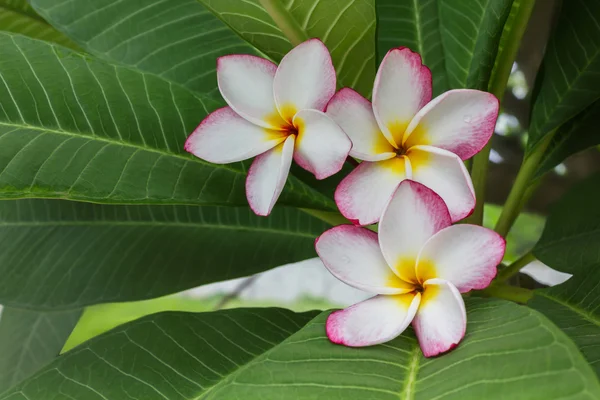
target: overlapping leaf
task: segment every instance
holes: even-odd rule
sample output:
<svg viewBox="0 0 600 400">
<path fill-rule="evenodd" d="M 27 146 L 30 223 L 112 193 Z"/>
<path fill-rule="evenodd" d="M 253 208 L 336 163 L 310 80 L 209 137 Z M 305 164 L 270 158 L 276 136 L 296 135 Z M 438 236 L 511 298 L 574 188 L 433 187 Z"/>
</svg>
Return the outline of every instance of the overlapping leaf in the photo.
<svg viewBox="0 0 600 400">
<path fill-rule="evenodd" d="M 374 0 L 326 1 L 312 1 L 293 0 L 281 3 L 281 13 L 278 17 L 278 23 L 286 25 L 293 25 L 300 32 L 304 39 L 315 37 L 321 38 L 330 50 L 337 73 L 339 85 L 352 87 L 367 97 L 371 92 L 375 75 L 375 39 L 376 17 Z M 273 19 L 258 0 L 198 0 L 213 12 L 247 41 L 277 62 L 293 47 Z"/>
<path fill-rule="evenodd" d="M 473 88 L 487 91 L 490 76 L 494 65 L 503 28 L 511 10 L 512 0 L 438 0 L 441 38 L 446 59 L 445 64 L 450 88 Z"/>
<path fill-rule="evenodd" d="M 248 208 L 175 206 L 111 206 L 53 200 L 26 200 L 0 202 L 0 303 L 25 308 L 48 309 L 77 308 L 90 304 L 152 298 L 217 281 L 250 275 L 287 263 L 314 257 L 314 238 L 327 228 L 326 224 L 297 210 L 289 208 L 275 209 L 269 218 L 256 217 Z"/>
<path fill-rule="evenodd" d="M 387 344 L 366 348 L 349 348 L 331 344 L 325 336 L 324 324 L 327 312 L 311 320 L 312 314 L 297 314 L 277 309 L 240 309 L 203 314 L 171 313 L 156 314 L 119 327 L 76 348 L 1 398 L 13 400 L 34 400 L 52 398 L 58 395 L 75 398 L 105 399 L 133 397 L 147 399 L 247 399 L 380 399 L 384 400 L 413 399 L 417 400 L 519 398 L 528 399 L 596 399 L 600 394 L 600 387 L 594 374 L 572 342 L 548 320 L 536 311 L 504 301 L 473 299 L 468 301 L 469 324 L 466 337 L 460 346 L 449 354 L 438 358 L 424 359 L 413 335 L 406 334 Z"/>
<path fill-rule="evenodd" d="M 218 98 L 215 68 L 217 56 L 233 53 L 253 53 L 253 49 L 249 46 L 196 0 L 179 0 L 175 3 L 167 0 L 148 0 L 126 1 L 104 0 L 31 0 L 31 4 L 53 25 L 76 41 L 89 52 L 101 58 L 155 74 L 199 93 L 206 94 L 215 93 Z"/>
<path fill-rule="evenodd" d="M 66 341 L 76 324 L 81 313 L 80 310 L 48 313 L 6 308 L 1 311 L 0 322 L 0 393 L 5 391 L 32 375 L 58 356 Z"/>
<path fill-rule="evenodd" d="M 109 203 L 200 204 L 245 205 L 244 184 L 246 167 L 240 163 L 221 166 L 212 165 L 185 153 L 183 146 L 187 136 L 214 105 L 212 101 L 196 95 L 177 85 L 156 76 L 99 61 L 62 48 L 16 35 L 0 33 L 0 198 L 52 197 Z M 319 208 L 332 208 L 332 201 L 291 177 L 279 203 Z"/>
<path fill-rule="evenodd" d="M 574 274 L 567 282 L 553 288 L 536 291 L 536 295 L 529 305 L 543 312 L 572 338 L 600 377 L 600 292 L 599 284 L 600 280 L 600 221 L 600 175 L 595 175 L 575 188 L 556 204 L 549 216 L 542 237 L 534 249 L 534 253 L 539 260 L 555 269 Z"/>
<path fill-rule="evenodd" d="M 437 0 L 416 1 L 412 0 L 377 0 L 377 9 L 378 28 L 377 33 L 377 46 L 379 61 L 385 56 L 386 52 L 392 48 L 403 46 L 407 47 L 421 55 L 424 64 L 431 69 L 433 80 L 433 92 L 434 96 L 448 90 L 448 86 L 438 13 L 438 4 Z"/>
<path fill-rule="evenodd" d="M 0 31 L 6 31 L 21 34 L 42 40 L 57 43 L 68 47 L 77 48 L 77 46 L 69 39 L 51 26 L 33 10 L 26 0 L 0 0 Z"/>
<path fill-rule="evenodd" d="M 532 150 L 548 134 L 600 98 L 600 0 L 573 0 L 563 2 L 557 27 L 553 33 L 547 48 L 536 90 L 537 94 L 533 108 L 529 135 L 528 150 Z"/>
</svg>

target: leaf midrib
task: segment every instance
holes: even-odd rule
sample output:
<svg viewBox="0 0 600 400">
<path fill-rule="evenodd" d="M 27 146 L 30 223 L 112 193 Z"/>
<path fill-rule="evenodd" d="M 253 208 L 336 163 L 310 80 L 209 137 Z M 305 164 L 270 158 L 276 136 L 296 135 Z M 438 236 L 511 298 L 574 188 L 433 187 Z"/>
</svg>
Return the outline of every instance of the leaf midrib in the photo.
<svg viewBox="0 0 600 400">
<path fill-rule="evenodd" d="M 40 16 L 33 15 L 28 13 L 22 9 L 16 8 L 17 7 L 12 7 L 4 3 L 0 3 L 0 10 L 3 9 L 9 12 L 20 15 L 24 17 L 32 20 L 38 22 L 47 26 L 51 26 L 49 23 Z"/>
<path fill-rule="evenodd" d="M 600 327 L 600 318 L 599 318 L 588 312 L 584 309 L 578 307 L 568 302 L 551 295 L 543 291 L 536 291 L 536 295 L 542 296 L 563 306 L 571 310 L 583 318 L 599 327 Z"/>
</svg>

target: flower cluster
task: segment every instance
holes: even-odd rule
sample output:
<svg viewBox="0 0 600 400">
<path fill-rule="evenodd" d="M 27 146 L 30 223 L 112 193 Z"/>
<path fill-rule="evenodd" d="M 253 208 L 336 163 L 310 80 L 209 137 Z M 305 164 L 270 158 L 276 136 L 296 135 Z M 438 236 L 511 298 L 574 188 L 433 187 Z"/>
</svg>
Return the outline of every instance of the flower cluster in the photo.
<svg viewBox="0 0 600 400">
<path fill-rule="evenodd" d="M 451 90 L 433 99 L 431 71 L 422 64 L 421 57 L 407 48 L 391 49 L 381 63 L 374 82 L 372 103 L 348 87 L 336 92 L 336 75 L 329 52 L 321 40 L 311 39 L 297 46 L 284 57 L 278 66 L 267 60 L 249 55 L 232 55 L 219 58 L 217 68 L 219 89 L 228 106 L 212 112 L 187 139 L 185 149 L 198 157 L 213 163 L 229 163 L 255 157 L 246 180 L 247 199 L 255 214 L 266 216 L 270 213 L 285 185 L 292 160 L 321 180 L 339 172 L 349 156 L 362 161 L 336 188 L 335 201 L 342 214 L 356 225 L 341 225 L 324 232 L 315 243 L 316 250 L 328 270 L 344 283 L 377 295 L 372 298 L 330 315 L 326 327 L 330 341 L 348 346 L 366 346 L 385 342 L 399 336 L 411 322 L 425 356 L 435 356 L 456 346 L 466 331 L 465 307 L 460 293 L 488 287 L 505 252 L 505 239 L 485 228 L 468 224 L 451 225 L 471 214 L 475 205 L 475 196 L 470 176 L 462 162 L 480 151 L 490 139 L 498 114 L 498 101 L 492 94 L 476 90 Z M 362 227 L 378 222 L 379 234 Z"/>
</svg>

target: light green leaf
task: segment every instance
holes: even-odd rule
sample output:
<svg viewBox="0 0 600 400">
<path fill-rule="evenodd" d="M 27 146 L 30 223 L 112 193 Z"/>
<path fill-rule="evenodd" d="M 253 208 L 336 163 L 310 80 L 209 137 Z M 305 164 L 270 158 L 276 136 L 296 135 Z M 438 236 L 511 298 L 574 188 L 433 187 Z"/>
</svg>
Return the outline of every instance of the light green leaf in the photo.
<svg viewBox="0 0 600 400">
<path fill-rule="evenodd" d="M 175 3 L 171 1 L 160 0 L 117 1 L 113 0 L 31 0 L 31 5 L 58 29 L 76 41 L 89 52 L 101 58 L 154 74 L 199 93 L 208 94 L 215 94 L 218 99 L 216 76 L 216 59 L 220 56 L 233 53 L 244 53 L 253 54 L 254 50 L 204 7 L 195 0 L 179 0 Z"/>
<path fill-rule="evenodd" d="M 438 5 L 437 0 L 416 1 L 412 0 L 377 0 L 378 25 L 377 34 L 377 45 L 379 61 L 385 56 L 386 52 L 392 48 L 403 46 L 407 47 L 421 55 L 424 64 L 431 69 L 433 81 L 433 95 L 436 96 L 448 90 L 448 85 L 442 41 L 438 16 Z"/>
<path fill-rule="evenodd" d="M 1 311 L 0 320 L 0 394 L 33 374 L 57 357 L 79 318 L 81 310 L 46 313 L 15 309 L 6 307 Z"/>
<path fill-rule="evenodd" d="M 594 374 L 569 338 L 538 312 L 512 303 L 495 300 L 468 299 L 468 333 L 457 349 L 442 357 L 427 359 L 423 357 L 414 336 L 408 333 L 387 344 L 365 348 L 348 348 L 330 343 L 325 336 L 326 312 L 310 320 L 314 314 L 296 314 L 278 309 L 239 309 L 202 314 L 174 313 L 155 314 L 117 328 L 74 349 L 1 398 L 13 400 L 34 400 L 52 398 L 60 393 L 64 397 L 95 399 L 142 398 L 146 400 L 161 399 L 243 399 L 247 400 L 314 399 L 380 400 L 499 399 L 597 399 L 600 395 L 600 387 Z"/>
<path fill-rule="evenodd" d="M 439 16 L 442 42 L 446 58 L 445 62 L 450 88 L 471 88 L 483 90 L 488 90 L 488 84 L 495 61 L 504 25 L 511 10 L 512 0 L 439 0 Z"/>
<path fill-rule="evenodd" d="M 529 133 L 528 151 L 532 150 L 545 136 L 600 98 L 600 0 L 572 0 L 563 2 L 558 23 L 550 39 L 535 89 L 536 96 L 533 108 Z"/>
<path fill-rule="evenodd" d="M 554 206 L 549 216 L 542 237 L 533 250 L 535 256 L 542 262 L 555 269 L 574 274 L 567 282 L 555 287 L 536 291 L 536 295 L 529 305 L 543 312 L 572 338 L 600 377 L 600 299 L 600 254 L 598 250 L 600 246 L 600 175 L 599 173 L 575 187 Z"/>
<path fill-rule="evenodd" d="M 0 277 L 0 303 L 23 308 L 50 309 L 79 308 L 90 304 L 137 300 L 157 297 L 212 282 L 251 275 L 287 263 L 315 257 L 314 240 L 328 225 L 293 208 L 275 209 L 269 218 L 255 216 L 248 208 L 175 206 L 111 206 L 55 200 L 27 199 L 0 202 Z"/>
<path fill-rule="evenodd" d="M 26 0 L 0 0 L 0 31 L 6 31 L 15 33 L 46 41 L 53 42 L 65 46 L 77 49 L 77 45 L 61 33 L 56 30 L 51 26 L 40 16 L 33 10 Z"/>
<path fill-rule="evenodd" d="M 108 203 L 247 205 L 244 190 L 246 166 L 240 163 L 217 166 L 203 161 L 185 152 L 183 148 L 186 138 L 214 106 L 213 102 L 157 76 L 106 63 L 57 46 L 16 35 L 0 33 L 0 198 L 49 197 Z M 278 204 L 335 209 L 332 201 L 291 176 Z"/>
<path fill-rule="evenodd" d="M 570 156 L 586 149 L 600 144 L 600 132 L 597 127 L 600 126 L 600 100 L 598 100 L 578 115 L 567 122 L 560 127 L 553 136 L 548 148 L 544 154 L 537 173 L 538 177 L 552 169 Z"/>
<path fill-rule="evenodd" d="M 212 11 L 243 38 L 277 62 L 291 49 L 292 45 L 283 33 L 279 26 L 291 26 L 302 36 L 301 40 L 316 37 L 320 38 L 329 48 L 336 70 L 339 85 L 353 88 L 368 97 L 372 89 L 376 70 L 375 57 L 375 33 L 376 23 L 375 0 L 327 1 L 310 1 L 292 0 L 284 2 L 277 0 L 269 0 L 269 3 L 275 3 L 280 12 L 277 24 L 258 0 L 198 0 Z"/>
</svg>

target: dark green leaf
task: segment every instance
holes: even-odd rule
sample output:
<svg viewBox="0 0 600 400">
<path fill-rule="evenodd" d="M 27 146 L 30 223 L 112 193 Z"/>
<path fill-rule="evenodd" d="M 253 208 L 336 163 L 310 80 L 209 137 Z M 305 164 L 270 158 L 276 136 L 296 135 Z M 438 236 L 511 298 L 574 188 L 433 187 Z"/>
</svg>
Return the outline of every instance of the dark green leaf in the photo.
<svg viewBox="0 0 600 400">
<path fill-rule="evenodd" d="M 217 166 L 203 161 L 185 152 L 183 148 L 186 138 L 213 107 L 214 103 L 160 77 L 107 63 L 72 52 L 66 49 L 20 36 L 0 33 L 0 198 L 52 197 L 108 203 L 245 205 L 244 183 L 247 168 L 241 163 Z M 332 201 L 290 176 L 279 204 L 335 209 Z"/>
<path fill-rule="evenodd" d="M 305 39 L 316 37 L 322 39 L 329 49 L 336 69 L 339 85 L 353 88 L 366 96 L 370 95 L 373 85 L 376 67 L 375 54 L 375 33 L 376 23 L 375 0 L 329 1 L 306 1 L 292 0 L 285 3 L 282 8 L 283 15 L 281 23 L 292 24 L 298 27 Z M 204 4 L 243 38 L 277 62 L 292 48 L 291 44 L 258 0 L 197 0 Z"/>
<path fill-rule="evenodd" d="M 445 62 L 450 88 L 473 88 L 487 91 L 490 76 L 494 65 L 503 28 L 511 10 L 512 0 L 439 0 L 439 10 L 442 44 L 446 58 Z"/>
<path fill-rule="evenodd" d="M 598 128 L 600 125 L 600 100 L 598 100 L 575 117 L 560 127 L 554 135 L 550 144 L 544 155 L 537 173 L 538 178 L 539 177 L 553 168 L 570 156 L 586 149 L 600 144 L 600 131 Z"/>
<path fill-rule="evenodd" d="M 543 312 L 572 338 L 600 377 L 600 299 L 600 251 L 600 196 L 600 175 L 595 175 L 573 189 L 557 203 L 550 213 L 543 235 L 534 249 L 534 255 L 542 262 L 555 269 L 574 274 L 567 282 L 552 288 L 536 291 L 536 295 L 529 305 Z"/>
<path fill-rule="evenodd" d="M 325 223 L 292 208 L 276 208 L 269 218 L 257 217 L 248 208 L 175 206 L 111 206 L 53 200 L 34 200 L 0 201 L 0 303 L 25 308 L 47 309 L 78 308 L 89 304 L 137 300 L 157 297 L 212 282 L 250 275 L 287 263 L 315 257 L 314 239 L 328 227 Z"/>
<path fill-rule="evenodd" d="M 215 93 L 218 98 L 216 78 L 216 58 L 222 55 L 233 53 L 251 53 L 255 51 L 196 0 L 179 0 L 175 2 L 162 0 L 142 0 L 130 1 L 102 0 L 31 0 L 32 5 L 53 25 L 76 41 L 89 52 L 101 58 L 155 74 L 199 93 L 210 94 Z"/>
<path fill-rule="evenodd" d="M 421 55 L 424 64 L 431 69 L 433 80 L 433 96 L 437 95 L 448 90 L 448 84 L 438 16 L 438 5 L 437 0 L 416 1 L 412 0 L 377 0 L 377 6 L 378 22 L 377 45 L 379 61 L 385 56 L 386 52 L 392 48 L 403 46 L 407 47 Z"/>
<path fill-rule="evenodd" d="M 309 321 L 314 314 L 297 314 L 277 309 L 240 309 L 201 314 L 173 313 L 156 314 L 119 327 L 74 349 L 3 397 L 12 400 L 41 400 L 59 396 L 90 399 L 142 398 L 146 400 L 161 399 L 236 399 L 253 400 L 308 399 L 383 400 L 414 399 L 419 400 L 462 399 L 596 399 L 600 397 L 600 387 L 594 374 L 572 342 L 545 317 L 531 309 L 503 301 L 469 299 L 469 324 L 466 337 L 459 347 L 447 355 L 431 359 L 424 359 L 413 335 L 406 334 L 387 344 L 361 349 L 333 345 L 325 337 L 324 324 L 328 311 Z"/>
<path fill-rule="evenodd" d="M 77 45 L 61 33 L 56 30 L 51 26 L 33 10 L 26 0 L 0 0 L 0 31 L 7 31 L 20 34 L 34 38 L 59 44 L 65 46 L 77 49 Z"/>
<path fill-rule="evenodd" d="M 600 97 L 600 0 L 563 0 L 559 21 L 548 45 L 542 67 L 543 72 L 537 82 L 535 102 L 533 108 L 529 135 L 528 150 L 532 149 L 549 133 L 576 115 Z"/>
<path fill-rule="evenodd" d="M 47 313 L 9 308 L 5 308 L 1 310 L 0 323 L 0 393 L 5 391 L 32 375 L 58 356 L 79 318 L 81 311 L 77 310 L 62 312 L 51 312 Z"/>
</svg>

